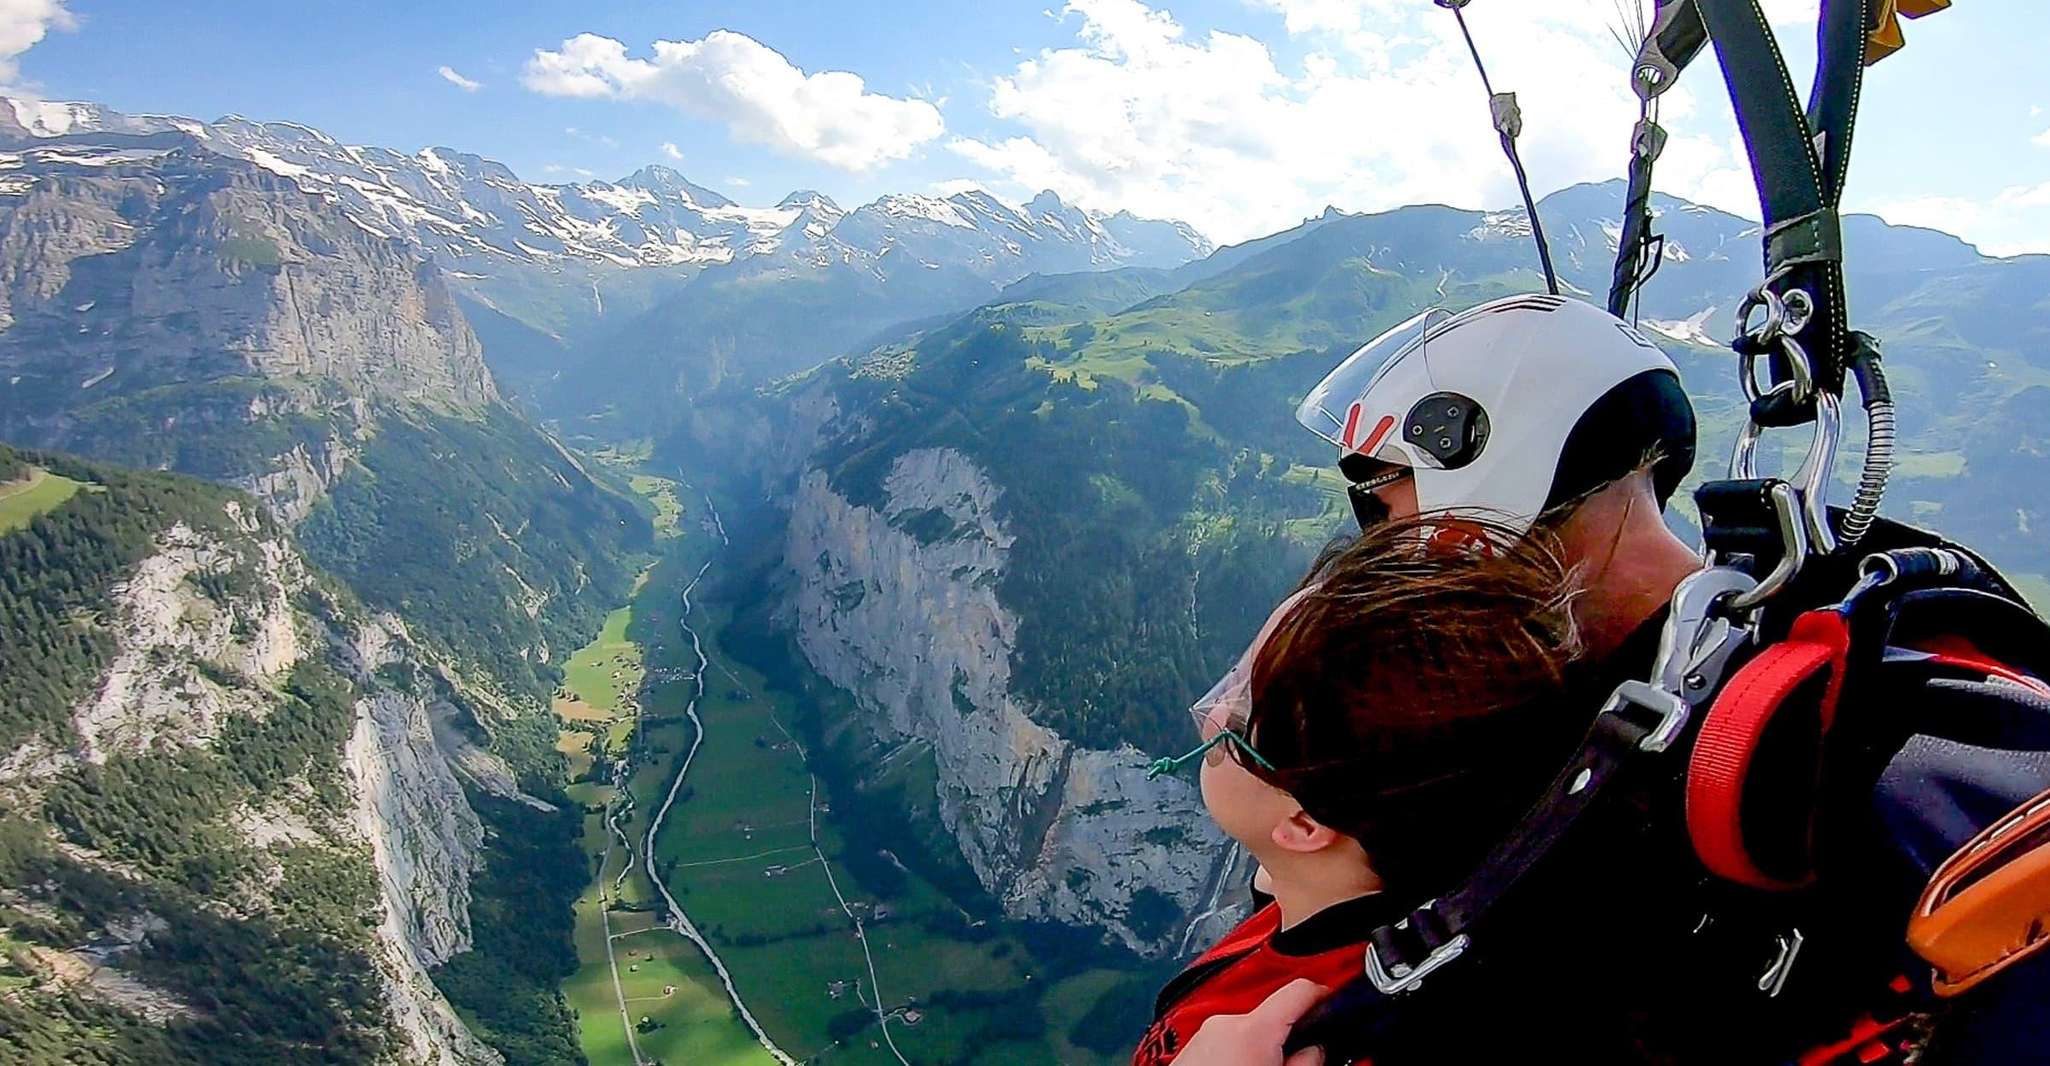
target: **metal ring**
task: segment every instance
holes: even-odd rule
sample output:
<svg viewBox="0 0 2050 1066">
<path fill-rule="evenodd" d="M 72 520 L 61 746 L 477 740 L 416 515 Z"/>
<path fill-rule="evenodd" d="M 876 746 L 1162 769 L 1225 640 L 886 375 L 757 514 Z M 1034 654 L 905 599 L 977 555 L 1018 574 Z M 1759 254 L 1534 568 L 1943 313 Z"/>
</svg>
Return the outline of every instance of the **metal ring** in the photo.
<svg viewBox="0 0 2050 1066">
<path fill-rule="evenodd" d="M 1735 446 L 1729 468 L 1730 478 L 1734 480 L 1750 480 L 1756 478 L 1756 448 L 1764 429 L 1755 421 L 1747 419 Z"/>
<path fill-rule="evenodd" d="M 1827 516 L 1827 499 L 1829 480 L 1841 434 L 1840 402 L 1833 395 L 1822 393 L 1818 396 L 1817 413 L 1808 450 L 1802 464 L 1792 478 L 1807 534 L 1804 540 L 1825 554 L 1835 551 L 1837 541 Z M 1729 477 L 1734 480 L 1751 480 L 1757 477 L 1757 447 L 1765 428 L 1753 420 L 1747 420 L 1737 439 L 1729 467 Z M 1769 397 L 1793 391 L 1795 382 L 1780 382 L 1764 394 Z"/>
<path fill-rule="evenodd" d="M 1785 309 L 1784 334 L 1798 334 L 1802 332 L 1813 317 L 1816 306 L 1812 297 L 1806 290 L 1795 288 L 1786 292 L 1782 299 Z"/>
<path fill-rule="evenodd" d="M 1759 354 L 1753 349 L 1740 352 L 1740 384 L 1746 400 L 1754 404 L 1763 398 L 1789 393 L 1790 402 L 1803 405 L 1815 396 L 1814 367 L 1804 347 L 1790 336 L 1781 333 L 1777 338 L 1791 375 L 1789 380 L 1776 383 L 1769 389 L 1760 389 L 1756 375 Z"/>
<path fill-rule="evenodd" d="M 1772 341 L 1781 335 L 1786 319 L 1786 304 L 1779 295 L 1764 287 L 1760 287 L 1748 294 L 1740 306 L 1737 318 L 1740 340 L 1749 339 L 1761 344 Z M 1755 331 L 1751 325 L 1751 314 L 1761 307 L 1766 309 L 1766 319 Z"/>
<path fill-rule="evenodd" d="M 1734 449 L 1729 469 L 1731 479 L 1748 480 L 1756 477 L 1756 448 L 1765 428 L 1754 419 L 1747 418 Z M 1781 382 L 1760 394 L 1751 374 L 1747 372 L 1742 377 L 1747 398 L 1755 403 L 1760 399 L 1773 397 L 1792 392 L 1796 386 L 1794 381 Z M 1754 356 L 1746 356 L 1747 371 L 1755 360 Z"/>
<path fill-rule="evenodd" d="M 1799 404 L 1806 404 L 1815 394 L 1815 386 L 1813 364 L 1804 347 L 1789 333 L 1782 333 L 1778 339 L 1786 359 L 1794 387 L 1792 402 Z"/>
</svg>

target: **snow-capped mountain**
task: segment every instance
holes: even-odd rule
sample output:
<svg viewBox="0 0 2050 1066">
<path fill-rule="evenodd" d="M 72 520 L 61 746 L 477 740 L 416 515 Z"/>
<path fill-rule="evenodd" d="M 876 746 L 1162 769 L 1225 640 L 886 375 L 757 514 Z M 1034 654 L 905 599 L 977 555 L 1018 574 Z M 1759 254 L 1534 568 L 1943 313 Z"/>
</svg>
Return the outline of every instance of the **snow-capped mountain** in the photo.
<svg viewBox="0 0 2050 1066">
<path fill-rule="evenodd" d="M 19 146 L 45 140 L 61 143 L 102 135 L 182 135 L 211 151 L 248 160 L 334 200 L 352 222 L 377 236 L 402 238 L 425 249 L 456 271 L 489 271 L 492 259 L 542 264 L 565 261 L 621 267 L 706 267 L 780 253 L 776 267 L 842 265 L 887 271 L 891 255 L 922 268 L 963 267 L 1000 285 L 1030 274 L 1132 265 L 1172 266 L 1208 253 L 1210 244 L 1187 225 L 1084 212 L 1046 192 L 1020 210 L 977 191 L 944 198 L 891 195 L 849 213 L 816 192 L 796 192 L 772 207 L 746 207 L 665 167 L 650 166 L 611 183 L 531 184 L 497 161 L 439 146 L 408 154 L 382 147 L 347 145 L 310 126 L 229 116 L 209 123 L 174 116 L 126 115 L 89 103 L 62 103 L 9 98 L 0 109 L 0 141 Z"/>
</svg>

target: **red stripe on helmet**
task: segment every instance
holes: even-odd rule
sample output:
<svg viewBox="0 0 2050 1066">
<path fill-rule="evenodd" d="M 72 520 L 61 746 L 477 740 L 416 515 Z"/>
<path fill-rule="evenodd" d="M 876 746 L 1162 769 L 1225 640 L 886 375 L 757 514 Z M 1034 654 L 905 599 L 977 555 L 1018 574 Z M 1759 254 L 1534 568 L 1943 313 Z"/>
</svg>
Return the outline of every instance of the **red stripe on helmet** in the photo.
<svg viewBox="0 0 2050 1066">
<path fill-rule="evenodd" d="M 1364 445 L 1357 449 L 1358 453 L 1370 455 L 1382 442 L 1395 425 L 1396 419 L 1391 415 L 1382 418 Z"/>
</svg>

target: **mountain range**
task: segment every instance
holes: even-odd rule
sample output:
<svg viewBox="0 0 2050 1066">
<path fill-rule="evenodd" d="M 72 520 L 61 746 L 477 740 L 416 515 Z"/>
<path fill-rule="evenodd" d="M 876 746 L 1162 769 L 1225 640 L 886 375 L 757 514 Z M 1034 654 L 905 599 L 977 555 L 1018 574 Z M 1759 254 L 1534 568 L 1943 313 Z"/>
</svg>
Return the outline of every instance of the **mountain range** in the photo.
<svg viewBox="0 0 2050 1066">
<path fill-rule="evenodd" d="M 1028 923 L 1093 966 L 1172 956 L 1198 942 L 1240 876 L 1187 784 L 1144 779 L 1148 759 L 1186 744 L 1184 711 L 1347 513 L 1327 451 L 1289 418 L 1295 399 L 1355 345 L 1427 304 L 1461 305 L 1539 285 L 1525 215 L 1422 205 L 1366 216 L 1330 210 L 1285 232 L 1217 250 L 1187 225 L 1079 210 L 1049 193 L 1014 207 L 983 193 L 888 196 L 848 211 L 812 191 L 747 208 L 660 166 L 611 182 L 535 185 L 474 154 L 351 146 L 292 123 L 121 115 L 92 105 L 13 100 L 0 109 L 0 442 L 0 504 L 71 485 L 17 528 L 0 520 L 0 647 L 52 648 L 0 706 L 0 947 L 36 960 L 27 977 L 0 969 L 0 1023 L 90 1062 L 134 1061 L 114 1022 L 141 1016 L 172 1035 L 148 1054 L 195 1062 L 223 1031 L 264 1032 L 256 1056 L 305 1037 L 260 1002 L 302 1002 L 351 1038 L 343 1061 L 574 1063 L 576 1037 L 556 989 L 573 965 L 566 904 L 586 876 L 570 842 L 603 826 L 567 804 L 550 703 L 567 658 L 637 586 L 660 514 L 625 485 L 621 462 L 719 493 L 736 533 L 704 595 L 728 622 L 722 652 L 835 710 L 809 757 L 820 774 L 889 801 L 901 863 L 976 898 L 970 910 Z M 2050 484 L 2050 257 L 1989 258 L 1951 236 L 1855 216 L 1845 221 L 1854 321 L 1881 336 L 1904 414 L 1893 510 L 1979 545 L 2038 592 L 2050 591 L 2049 506 L 2014 487 Z M 1758 270 L 1755 222 L 1661 195 L 1662 260 L 1635 313 L 1675 356 L 1703 415 L 1703 475 L 1717 469 L 1743 409 L 1723 336 Z M 1540 204 L 1564 285 L 1578 296 L 1604 291 L 1623 191 L 1615 183 L 1565 189 Z M 296 952 L 289 967 L 189 964 L 208 935 L 229 954 Z M 112 991 L 49 976 L 75 958 L 111 971 Z M 278 917 L 330 880 L 302 926 Z M 193 798 L 146 811 L 145 790 Z M 361 996 L 327 977 L 366 974 Z"/>
</svg>

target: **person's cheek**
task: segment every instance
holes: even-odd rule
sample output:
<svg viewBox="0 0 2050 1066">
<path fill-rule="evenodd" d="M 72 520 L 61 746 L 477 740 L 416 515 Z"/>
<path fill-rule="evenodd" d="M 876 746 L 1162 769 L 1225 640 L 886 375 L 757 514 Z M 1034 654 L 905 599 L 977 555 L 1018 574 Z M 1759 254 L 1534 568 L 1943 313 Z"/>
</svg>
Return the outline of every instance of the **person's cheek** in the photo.
<svg viewBox="0 0 2050 1066">
<path fill-rule="evenodd" d="M 1383 502 L 1388 508 L 1390 521 L 1404 521 L 1415 517 L 1419 512 L 1419 507 L 1415 477 L 1407 477 L 1380 490 L 1378 494 Z"/>
<path fill-rule="evenodd" d="M 1199 792 L 1205 807 L 1213 819 L 1223 826 L 1225 810 L 1220 794 L 1221 790 L 1217 775 L 1217 768 L 1212 766 L 1206 757 L 1199 765 L 1198 776 Z"/>
</svg>

